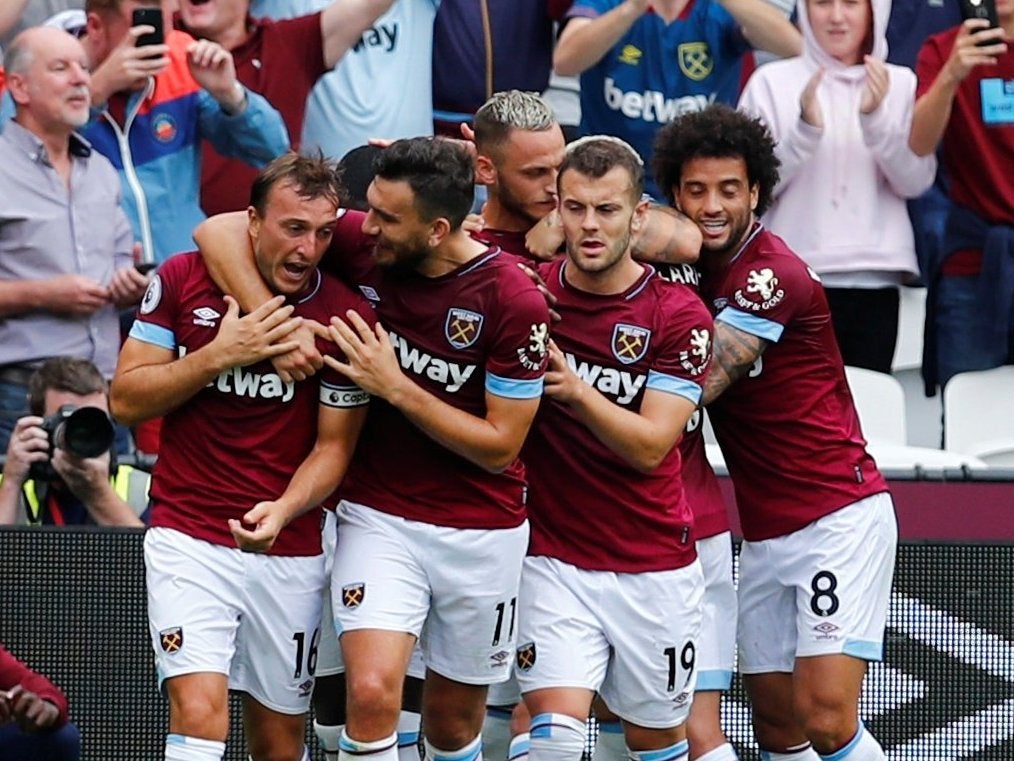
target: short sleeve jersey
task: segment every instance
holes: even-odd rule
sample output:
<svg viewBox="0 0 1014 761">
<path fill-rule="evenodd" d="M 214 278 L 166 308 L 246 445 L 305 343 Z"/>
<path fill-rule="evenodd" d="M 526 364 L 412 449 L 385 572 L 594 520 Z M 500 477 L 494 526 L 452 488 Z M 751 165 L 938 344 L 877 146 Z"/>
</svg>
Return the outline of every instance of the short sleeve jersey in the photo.
<svg viewBox="0 0 1014 761">
<path fill-rule="evenodd" d="M 486 414 L 486 393 L 514 400 L 540 398 L 547 354 L 548 306 L 536 287 L 516 266 L 517 259 L 494 248 L 443 276 L 428 279 L 412 271 L 399 273 L 376 265 L 372 256 L 373 241 L 361 232 L 363 213 L 348 210 L 340 220 L 326 265 L 373 303 L 404 372 L 422 388 L 449 405 L 481 418 Z M 341 497 L 408 519 L 448 527 L 489 529 L 515 527 L 525 521 L 526 484 L 523 465 L 518 459 L 502 472 L 493 474 L 437 443 L 386 401 L 374 398 L 355 456 L 341 488 Z"/>
<path fill-rule="evenodd" d="M 698 541 L 730 530 L 730 524 L 727 506 L 715 473 L 707 458 L 703 432 L 703 413 L 698 409 L 692 416 L 678 445 L 682 464 L 681 474 L 684 491 L 694 517 L 694 535 Z M 667 265 L 655 265 L 656 270 L 663 279 L 676 283 L 681 283 L 698 295 L 700 275 L 692 264 Z"/>
<path fill-rule="evenodd" d="M 581 134 L 608 134 L 623 138 L 635 148 L 649 166 L 655 134 L 660 127 L 682 114 L 699 111 L 715 101 L 735 106 L 739 93 L 742 59 L 749 47 L 737 23 L 719 3 L 711 0 L 690 0 L 680 17 L 668 24 L 651 10 L 644 13 L 602 59 L 580 75 Z M 568 13 L 569 17 L 597 18 L 622 4 L 623 0 L 577 0 Z M 662 197 L 653 182 L 646 189 L 655 197 Z"/>
<path fill-rule="evenodd" d="M 1014 79 L 1014 48 L 1009 47 L 1007 52 L 1000 56 L 996 65 L 975 67 L 959 86 L 954 99 L 952 113 L 942 140 L 942 157 L 949 181 L 949 194 L 955 202 L 970 209 L 990 223 L 1014 225 L 1014 172 L 1009 171 L 1014 164 L 1014 124 L 986 124 L 983 119 L 983 93 L 991 93 L 1005 105 L 1010 96 L 1006 94 Z M 932 85 L 949 56 L 959 29 L 958 27 L 929 38 L 920 51 L 917 66 L 917 96 L 923 95 Z"/>
<path fill-rule="evenodd" d="M 691 563 L 696 556 L 692 514 L 681 487 L 679 450 L 675 445 L 655 470 L 642 474 L 604 444 L 562 403 L 546 398 L 523 450 L 531 485 L 530 519 L 532 530 L 529 554 L 555 557 L 580 568 L 630 573 L 675 569 Z M 665 282 L 649 267 L 624 294 L 603 296 L 578 290 L 566 282 L 567 258 L 560 258 L 539 268 L 552 294 L 562 319 L 553 327 L 553 338 L 578 376 L 615 404 L 637 413 L 648 389 L 676 395 L 698 404 L 709 367 L 712 319 L 699 299 L 683 286 Z"/>
<path fill-rule="evenodd" d="M 769 345 L 750 371 L 724 391 L 707 409 L 733 481 L 744 536 L 752 541 L 787 535 L 829 513 L 888 488 L 866 449 L 831 324 L 829 308 L 818 276 L 778 238 L 757 225 L 741 251 L 723 271 L 702 276 L 701 294 L 715 315 L 715 320 L 766 340 Z"/>
<path fill-rule="evenodd" d="M 264 96 L 279 113 L 284 121 L 293 149 L 298 149 L 308 97 L 317 79 L 325 74 L 320 12 L 282 21 L 262 20 L 250 21 L 254 28 L 248 39 L 233 51 L 238 80 L 251 90 Z M 223 156 L 206 140 L 203 145 L 201 188 L 201 206 L 208 215 L 245 209 L 249 204 L 251 186 L 259 170 L 240 160 Z"/>
<path fill-rule="evenodd" d="M 267 360 L 252 365 L 228 369 L 186 402 L 166 415 L 162 426 L 160 455 L 153 471 L 151 525 L 172 528 L 208 542 L 232 547 L 236 546 L 226 521 L 241 516 L 258 502 L 279 497 L 314 444 L 319 406 L 354 407 L 367 403 L 368 396 L 347 379 L 325 366 L 317 378 L 295 383 L 284 383 Z M 222 293 L 214 284 L 197 252 L 173 256 L 159 268 L 141 304 L 130 337 L 174 351 L 180 357 L 198 350 L 214 340 L 227 307 Z M 331 316 L 354 309 L 371 324 L 376 320 L 368 303 L 341 283 L 318 273 L 314 287 L 294 302 L 295 314 L 326 324 Z M 282 530 L 270 554 L 298 556 L 320 553 L 320 513 L 311 509 Z M 335 355 L 335 345 L 318 340 L 319 351 Z"/>
</svg>

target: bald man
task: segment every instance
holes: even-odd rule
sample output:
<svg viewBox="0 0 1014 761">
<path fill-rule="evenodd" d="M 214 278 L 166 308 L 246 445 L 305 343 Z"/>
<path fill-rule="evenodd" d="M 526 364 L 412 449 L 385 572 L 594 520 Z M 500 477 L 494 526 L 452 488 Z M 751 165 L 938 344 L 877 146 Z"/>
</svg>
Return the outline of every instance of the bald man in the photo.
<svg viewBox="0 0 1014 761">
<path fill-rule="evenodd" d="M 88 121 L 90 104 L 88 60 L 80 41 L 62 30 L 37 26 L 19 34 L 6 52 L 7 86 L 16 105 L 16 115 L 0 137 L 0 450 L 4 450 L 15 421 L 27 413 L 27 384 L 29 376 L 45 359 L 55 356 L 74 356 L 92 361 L 107 379 L 113 376 L 119 344 L 117 309 L 139 303 L 148 280 L 133 268 L 133 235 L 119 204 L 120 184 L 111 164 L 75 132 Z"/>
</svg>

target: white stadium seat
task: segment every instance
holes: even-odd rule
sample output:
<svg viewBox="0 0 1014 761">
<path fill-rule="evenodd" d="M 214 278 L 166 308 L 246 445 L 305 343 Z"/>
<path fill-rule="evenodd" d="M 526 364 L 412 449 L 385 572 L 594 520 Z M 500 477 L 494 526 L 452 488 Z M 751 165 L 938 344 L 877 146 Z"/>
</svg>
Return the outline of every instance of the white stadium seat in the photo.
<svg viewBox="0 0 1014 761">
<path fill-rule="evenodd" d="M 970 454 L 993 466 L 1014 467 L 1014 366 L 1005 366 L 990 370 L 962 373 L 955 376 L 945 386 L 943 394 L 944 412 L 944 443 L 947 450 Z"/>
<path fill-rule="evenodd" d="M 893 376 L 878 372 L 854 367 L 846 366 L 846 376 L 855 404 L 864 436 L 869 443 L 887 444 L 903 446 L 907 443 L 906 428 L 906 411 L 904 391 L 901 385 Z"/>
</svg>

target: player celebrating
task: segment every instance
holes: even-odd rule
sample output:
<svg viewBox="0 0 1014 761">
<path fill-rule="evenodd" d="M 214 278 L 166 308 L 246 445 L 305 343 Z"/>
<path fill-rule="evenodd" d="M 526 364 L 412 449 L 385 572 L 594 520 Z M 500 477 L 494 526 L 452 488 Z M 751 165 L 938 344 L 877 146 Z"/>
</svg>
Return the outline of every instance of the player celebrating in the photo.
<svg viewBox="0 0 1014 761">
<path fill-rule="evenodd" d="M 703 304 L 684 286 L 667 282 L 631 258 L 630 243 L 646 212 L 643 165 L 631 147 L 614 138 L 594 137 L 573 143 L 559 173 L 560 210 L 568 256 L 540 268 L 562 314 L 551 344 L 545 394 L 551 400 L 543 407 L 524 453 L 532 484 L 532 543 L 523 568 L 517 674 L 531 720 L 530 758 L 534 761 L 580 759 L 585 745 L 585 723 L 596 690 L 621 719 L 634 758 L 687 759 L 684 724 L 691 705 L 703 579 L 694 548 L 691 513 L 683 494 L 676 443 L 699 402 L 710 359 L 711 319 Z"/>
<path fill-rule="evenodd" d="M 154 277 L 121 355 L 111 391 L 112 412 L 126 424 L 165 414 L 160 456 L 153 475 L 151 529 L 145 538 L 149 620 L 160 680 L 168 692 L 171 717 L 164 758 L 176 761 L 209 761 L 222 758 L 228 727 L 228 688 L 242 691 L 252 759 L 309 759 L 302 740 L 312 684 L 323 579 L 319 511 L 307 512 L 332 492 L 343 475 L 365 416 L 367 395 L 337 373 L 327 373 L 318 382 L 284 383 L 266 360 L 293 345 L 284 339 L 303 317 L 321 322 L 352 309 L 369 321 L 373 312 L 364 300 L 316 270 L 335 225 L 339 189 L 332 164 L 289 154 L 268 165 L 253 186 L 248 228 L 260 280 L 276 296 L 260 308 L 240 318 L 236 302 L 215 287 L 197 252 L 171 257 Z"/>
<path fill-rule="evenodd" d="M 511 613 L 516 604 L 518 577 L 528 539 L 524 472 L 517 455 L 539 404 L 546 354 L 548 310 L 543 297 L 510 257 L 471 239 L 460 226 L 472 203 L 473 173 L 468 154 L 450 141 L 423 138 L 393 142 L 378 159 L 377 174 L 368 191 L 369 213 L 348 212 L 340 219 L 335 239 L 341 250 L 326 260 L 374 303 L 382 328 L 350 315 L 351 328 L 332 321 L 332 334 L 349 361 L 336 366 L 376 398 L 341 494 L 338 544 L 332 580 L 333 602 L 346 668 L 349 709 L 339 757 L 361 761 L 395 761 L 397 724 L 404 673 L 415 641 L 419 637 L 428 669 L 423 704 L 428 759 L 469 761 L 479 756 L 486 685 L 506 679 L 515 633 Z M 211 220 L 201 235 L 202 249 L 245 307 L 262 303 L 269 294 L 235 256 L 236 236 L 227 221 Z"/>
<path fill-rule="evenodd" d="M 768 206 L 779 176 L 772 140 L 763 123 L 728 108 L 716 106 L 684 117 L 663 129 L 656 146 L 656 176 L 680 209 L 697 223 L 703 235 L 701 293 L 715 313 L 714 363 L 703 394 L 735 488 L 745 540 L 740 558 L 739 631 L 740 666 L 752 704 L 755 734 L 768 759 L 800 761 L 820 755 L 838 761 L 872 761 L 885 758 L 882 748 L 858 720 L 858 701 L 867 661 L 880 659 L 897 541 L 897 526 L 887 485 L 867 453 L 835 340 L 827 302 L 817 275 L 755 220 Z"/>
</svg>

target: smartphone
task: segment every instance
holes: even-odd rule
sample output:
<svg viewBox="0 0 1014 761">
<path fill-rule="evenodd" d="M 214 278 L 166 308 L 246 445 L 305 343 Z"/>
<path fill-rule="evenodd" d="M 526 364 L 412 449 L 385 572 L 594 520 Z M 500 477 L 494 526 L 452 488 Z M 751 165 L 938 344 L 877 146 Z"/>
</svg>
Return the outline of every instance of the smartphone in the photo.
<svg viewBox="0 0 1014 761">
<path fill-rule="evenodd" d="M 164 43 L 163 17 L 161 7 L 148 6 L 135 8 L 132 14 L 132 26 L 146 25 L 153 27 L 156 31 L 142 35 L 137 39 L 136 46 L 141 47 L 153 45 L 160 45 Z"/>
<path fill-rule="evenodd" d="M 995 0 L 961 0 L 960 4 L 963 19 L 984 19 L 988 20 L 990 28 L 1000 27 L 997 13 Z"/>
</svg>

